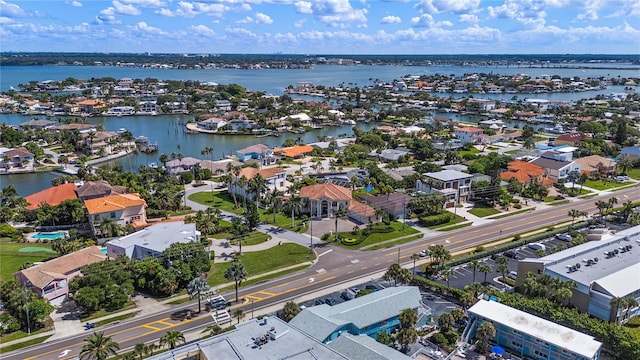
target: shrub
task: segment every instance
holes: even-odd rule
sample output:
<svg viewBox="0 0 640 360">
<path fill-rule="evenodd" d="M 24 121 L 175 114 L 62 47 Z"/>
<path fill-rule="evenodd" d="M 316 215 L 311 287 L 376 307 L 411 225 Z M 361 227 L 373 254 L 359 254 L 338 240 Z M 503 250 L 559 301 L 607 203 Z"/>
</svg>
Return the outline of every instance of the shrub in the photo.
<svg viewBox="0 0 640 360">
<path fill-rule="evenodd" d="M 431 341 L 437 345 L 444 346 L 449 345 L 448 339 L 441 333 L 436 333 L 431 337 Z"/>
<path fill-rule="evenodd" d="M 523 206 L 519 203 L 517 203 L 512 206 L 516 209 L 521 209 L 522 207 Z"/>
<path fill-rule="evenodd" d="M 448 223 L 451 219 L 451 214 L 447 213 L 442 213 L 442 214 L 430 216 L 422 217 L 419 220 L 420 225 L 428 227 L 429 226 L 433 226 Z"/>
</svg>

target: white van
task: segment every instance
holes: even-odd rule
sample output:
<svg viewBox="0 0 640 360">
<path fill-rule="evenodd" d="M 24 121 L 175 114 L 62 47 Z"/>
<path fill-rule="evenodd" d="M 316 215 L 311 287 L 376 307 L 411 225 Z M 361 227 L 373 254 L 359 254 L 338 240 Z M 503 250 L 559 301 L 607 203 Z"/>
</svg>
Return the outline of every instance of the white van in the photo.
<svg viewBox="0 0 640 360">
<path fill-rule="evenodd" d="M 546 250 L 546 246 L 540 243 L 535 243 L 535 242 L 533 243 L 529 243 L 528 246 L 530 249 L 537 250 Z"/>
</svg>

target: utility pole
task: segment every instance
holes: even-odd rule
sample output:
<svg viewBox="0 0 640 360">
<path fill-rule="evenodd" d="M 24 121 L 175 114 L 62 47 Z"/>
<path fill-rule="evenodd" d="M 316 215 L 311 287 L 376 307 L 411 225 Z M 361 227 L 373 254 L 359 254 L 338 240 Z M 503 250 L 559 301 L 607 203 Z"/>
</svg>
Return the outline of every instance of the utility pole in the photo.
<svg viewBox="0 0 640 360">
<path fill-rule="evenodd" d="M 407 200 L 406 196 L 404 199 L 403 216 L 403 225 L 402 229 L 404 232 L 406 223 L 407 209 Z"/>
<path fill-rule="evenodd" d="M 397 255 L 397 262 L 399 266 L 400 264 L 400 248 L 398 248 Z"/>
<path fill-rule="evenodd" d="M 29 336 L 31 334 L 30 327 L 29 305 L 28 300 L 28 290 L 25 288 L 23 288 L 23 295 L 25 299 L 26 318 L 27 324 L 28 332 Z"/>
<path fill-rule="evenodd" d="M 313 230 L 312 226 L 313 222 L 313 216 L 311 216 L 309 217 L 310 233 L 310 247 L 312 254 L 313 252 Z"/>
</svg>

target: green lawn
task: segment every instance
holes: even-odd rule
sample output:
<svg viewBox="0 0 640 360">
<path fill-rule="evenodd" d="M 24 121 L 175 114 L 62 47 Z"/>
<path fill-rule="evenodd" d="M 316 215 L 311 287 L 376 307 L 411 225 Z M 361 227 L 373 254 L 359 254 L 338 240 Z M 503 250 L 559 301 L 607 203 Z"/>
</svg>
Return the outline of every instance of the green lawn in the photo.
<svg viewBox="0 0 640 360">
<path fill-rule="evenodd" d="M 368 250 L 377 250 L 394 246 L 406 243 L 417 240 L 423 238 L 423 234 L 416 234 L 418 235 L 411 236 L 394 241 L 382 243 L 383 244 L 378 244 L 369 248 L 365 249 Z"/>
<path fill-rule="evenodd" d="M 585 187 L 591 188 L 597 190 L 606 190 L 623 186 L 633 184 L 632 182 L 624 182 L 606 181 L 606 182 L 602 180 L 587 180 L 584 184 Z"/>
<path fill-rule="evenodd" d="M 247 277 L 254 276 L 297 264 L 313 260 L 315 257 L 308 248 L 292 243 L 286 243 L 262 251 L 256 252 L 249 252 L 243 253 L 240 260 L 244 266 L 247 272 Z M 207 279 L 210 286 L 215 286 L 228 282 L 224 276 L 225 272 L 230 262 L 212 264 L 212 268 Z"/>
<path fill-rule="evenodd" d="M 492 207 L 476 206 L 475 206 L 470 210 L 468 211 L 469 213 L 478 217 L 484 217 L 500 213 L 500 211 Z"/>
<path fill-rule="evenodd" d="M 339 232 L 339 237 L 341 241 L 334 244 L 351 249 L 358 249 L 365 246 L 378 244 L 382 242 L 410 235 L 417 234 L 419 231 L 407 225 L 403 227 L 403 223 L 399 222 L 391 222 L 389 226 L 383 223 L 373 224 L 371 232 L 367 235 L 364 234 L 365 227 L 361 228 L 357 234 L 353 234 L 353 232 Z"/>
<path fill-rule="evenodd" d="M 481 151 L 474 147 L 473 147 L 469 150 L 463 150 L 459 151 L 459 155 L 462 157 L 466 155 L 475 155 L 479 153 Z"/>
<path fill-rule="evenodd" d="M 639 340 L 640 340 L 640 317 L 637 316 L 632 318 L 626 323 L 625 323 L 624 327 L 628 332 L 632 334 Z"/>
<path fill-rule="evenodd" d="M 233 197 L 226 192 L 214 192 L 213 197 L 211 192 L 206 191 L 190 194 L 189 199 L 195 202 L 212 207 L 217 207 L 221 210 L 233 213 L 237 215 L 242 215 L 244 211 L 241 197 L 237 197 L 238 208 L 235 208 Z M 299 218 L 295 218 L 293 228 L 292 225 L 291 217 L 278 212 L 276 215 L 276 220 L 275 225 L 279 227 L 294 230 L 292 231 L 302 232 L 306 231 L 306 227 L 302 225 L 303 221 Z M 260 208 L 258 211 L 260 215 L 260 221 L 265 223 L 274 224 L 273 212 L 265 209 Z"/>
<path fill-rule="evenodd" d="M 627 173 L 627 177 L 628 176 L 631 178 L 638 180 L 640 180 L 640 168 L 632 168 L 634 169 L 630 169 Z"/>
<path fill-rule="evenodd" d="M 13 273 L 19 271 L 21 266 L 28 262 L 41 262 L 55 257 L 59 254 L 52 250 L 50 244 L 36 243 L 24 243 L 14 242 L 7 238 L 0 238 L 0 280 L 5 281 L 13 279 Z M 37 249 L 43 249 L 40 251 Z"/>
<path fill-rule="evenodd" d="M 459 215 L 456 215 L 452 216 L 450 221 L 446 223 L 431 226 L 427 227 L 432 230 L 437 230 L 441 228 L 447 227 L 461 222 L 467 221 L 467 220 Z"/>
</svg>

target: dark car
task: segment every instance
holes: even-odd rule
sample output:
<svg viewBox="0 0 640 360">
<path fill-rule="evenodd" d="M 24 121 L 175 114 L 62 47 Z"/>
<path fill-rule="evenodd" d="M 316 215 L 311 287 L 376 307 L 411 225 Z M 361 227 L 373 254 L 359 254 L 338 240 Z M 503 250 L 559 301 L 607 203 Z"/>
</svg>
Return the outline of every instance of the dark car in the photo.
<svg viewBox="0 0 640 360">
<path fill-rule="evenodd" d="M 353 299 L 356 297 L 353 294 L 347 291 L 343 291 L 340 296 L 340 297 L 346 301 L 348 301 Z"/>
<path fill-rule="evenodd" d="M 497 260 L 498 258 L 502 257 L 502 254 L 498 253 L 494 253 L 496 254 L 492 254 L 490 258 L 493 260 Z"/>
<path fill-rule="evenodd" d="M 373 284 L 369 284 L 365 286 L 365 289 L 372 290 L 370 291 L 375 292 L 379 290 L 377 286 Z"/>
<path fill-rule="evenodd" d="M 315 305 L 318 305 L 325 304 L 325 301 L 322 299 L 318 299 L 315 301 Z"/>
<path fill-rule="evenodd" d="M 515 259 L 518 259 L 519 255 L 517 251 L 515 250 L 509 250 L 504 253 L 504 256 Z"/>
<path fill-rule="evenodd" d="M 171 320 L 178 320 L 182 321 L 186 319 L 191 319 L 193 318 L 193 314 L 191 310 L 187 309 L 182 309 L 184 310 L 177 311 L 171 314 L 171 317 L 170 315 Z"/>
<path fill-rule="evenodd" d="M 335 299 L 331 297 L 327 297 L 324 301 L 325 301 L 325 303 L 331 306 L 333 306 L 337 304 L 338 303 Z"/>
</svg>

